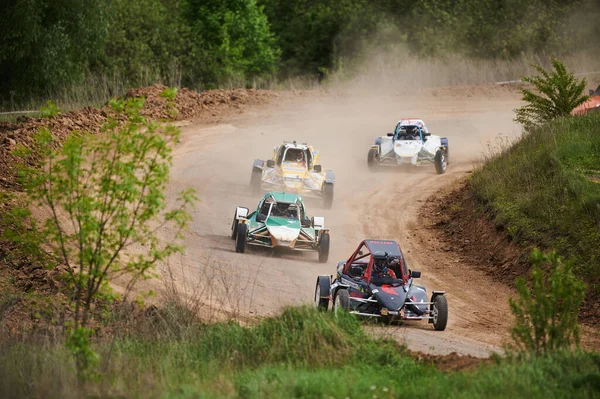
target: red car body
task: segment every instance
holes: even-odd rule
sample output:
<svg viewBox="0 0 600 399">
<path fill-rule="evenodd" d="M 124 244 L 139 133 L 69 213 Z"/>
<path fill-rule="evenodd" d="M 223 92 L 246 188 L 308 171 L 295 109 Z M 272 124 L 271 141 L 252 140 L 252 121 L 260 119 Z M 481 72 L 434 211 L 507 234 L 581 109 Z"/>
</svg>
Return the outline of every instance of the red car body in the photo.
<svg viewBox="0 0 600 399">
<path fill-rule="evenodd" d="M 588 100 L 577 107 L 570 113 L 573 115 L 584 115 L 590 112 L 600 112 L 600 86 L 595 90 L 590 90 L 590 97 Z"/>
</svg>

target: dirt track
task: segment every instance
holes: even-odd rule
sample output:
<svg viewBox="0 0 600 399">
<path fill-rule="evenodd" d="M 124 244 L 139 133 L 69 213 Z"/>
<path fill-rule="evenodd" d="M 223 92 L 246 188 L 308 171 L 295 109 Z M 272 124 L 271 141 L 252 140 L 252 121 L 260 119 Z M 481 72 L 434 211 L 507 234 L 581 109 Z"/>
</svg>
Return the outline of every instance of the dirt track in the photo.
<svg viewBox="0 0 600 399">
<path fill-rule="evenodd" d="M 507 90 L 480 88 L 472 91 L 468 89 L 366 97 L 362 94 L 319 95 L 299 97 L 229 118 L 217 124 L 184 126 L 182 143 L 176 148 L 170 195 L 187 186 L 197 188 L 201 202 L 193 214 L 194 220 L 186 240 L 187 254 L 171 262 L 170 266 L 176 285 L 190 297 L 199 298 L 207 305 L 204 312 L 207 317 L 217 317 L 224 310 L 238 317 L 272 315 L 284 306 L 311 303 L 317 274 L 334 274 L 336 262 L 347 257 L 362 238 L 390 238 L 399 241 L 411 269 L 423 271 L 422 282 L 428 289 L 447 290 L 451 318 L 446 332 L 436 332 L 426 323 L 371 329 L 375 334 L 385 334 L 406 343 L 410 349 L 439 354 L 454 352 L 482 357 L 499 348 L 508 335 L 509 318 L 507 300 L 510 290 L 479 272 L 468 269 L 461 264 L 457 255 L 443 251 L 422 225 L 418 213 L 422 202 L 461 177 L 472 168 L 472 163 L 499 133 L 513 138 L 519 130 L 512 120 L 513 110 L 519 104 L 518 95 Z M 236 205 L 254 208 L 258 199 L 250 195 L 248 187 L 252 162 L 255 158 L 268 159 L 274 146 L 284 139 L 310 143 L 321 151 L 321 164 L 337 173 L 333 210 L 323 210 L 316 204 L 308 204 L 310 215 L 322 215 L 331 231 L 332 243 L 330 261 L 326 264 L 318 264 L 316 253 L 294 254 L 251 249 L 244 254 L 235 254 L 233 241 L 229 238 L 231 221 Z M 432 166 L 407 171 L 391 170 L 371 175 L 366 168 L 366 154 L 375 137 L 390 131 L 399 117 L 422 117 L 432 132 L 450 138 L 451 163 L 446 174 L 438 177 Z"/>
</svg>

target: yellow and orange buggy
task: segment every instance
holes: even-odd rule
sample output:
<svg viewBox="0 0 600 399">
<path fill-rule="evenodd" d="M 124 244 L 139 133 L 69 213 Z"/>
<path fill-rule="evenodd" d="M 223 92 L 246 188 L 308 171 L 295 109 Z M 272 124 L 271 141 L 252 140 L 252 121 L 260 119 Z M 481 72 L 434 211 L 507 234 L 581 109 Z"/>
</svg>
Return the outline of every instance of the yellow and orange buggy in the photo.
<svg viewBox="0 0 600 399">
<path fill-rule="evenodd" d="M 276 191 L 296 194 L 302 196 L 322 199 L 325 208 L 332 208 L 335 178 L 333 171 L 329 170 L 323 170 L 322 166 L 318 163 L 319 153 L 306 143 L 301 144 L 285 141 L 274 149 L 272 158 L 266 161 L 260 160 L 255 160 L 253 165 L 250 184 L 253 194 Z"/>
</svg>

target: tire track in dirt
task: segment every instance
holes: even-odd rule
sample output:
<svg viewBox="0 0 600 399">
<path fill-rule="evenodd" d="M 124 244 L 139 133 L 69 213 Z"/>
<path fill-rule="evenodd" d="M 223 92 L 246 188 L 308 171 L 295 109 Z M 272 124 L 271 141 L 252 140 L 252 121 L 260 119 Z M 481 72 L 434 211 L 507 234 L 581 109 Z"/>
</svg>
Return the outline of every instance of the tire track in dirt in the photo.
<svg viewBox="0 0 600 399">
<path fill-rule="evenodd" d="M 449 321 L 447 329 L 441 334 L 432 330 L 427 324 L 413 325 L 406 323 L 406 328 L 426 329 L 415 335 L 397 328 L 388 328 L 388 335 L 399 340 L 405 339 L 410 349 L 446 353 L 451 350 L 475 356 L 486 356 L 491 351 L 501 351 L 501 346 L 507 341 L 510 322 L 507 298 L 514 293 L 507 287 L 497 283 L 492 284 L 488 276 L 481 272 L 473 270 L 461 262 L 460 255 L 442 251 L 440 243 L 423 225 L 419 213 L 421 206 L 429 197 L 437 194 L 442 189 L 463 176 L 472 167 L 468 164 L 455 165 L 441 178 L 433 172 L 427 173 L 409 174 L 387 192 L 383 191 L 373 192 L 369 196 L 367 209 L 375 209 L 363 222 L 363 228 L 367 236 L 392 238 L 399 242 L 407 261 L 409 268 L 422 271 L 422 278 L 415 283 L 425 286 L 428 292 L 435 290 L 445 290 L 449 305 Z M 438 343 L 439 349 L 434 343 L 443 336 L 443 341 Z M 425 338 L 428 342 L 423 344 Z"/>
<path fill-rule="evenodd" d="M 169 264 L 175 283 L 187 297 L 202 303 L 206 318 L 212 320 L 228 317 L 242 318 L 275 315 L 284 307 L 311 303 L 317 274 L 334 274 L 337 262 L 346 257 L 363 238 L 393 238 L 400 243 L 410 267 L 423 272 L 422 283 L 429 289 L 447 290 L 450 314 L 447 331 L 435 332 L 426 322 L 384 327 L 367 327 L 373 334 L 388 336 L 407 344 L 410 349 L 435 354 L 457 353 L 483 357 L 498 349 L 507 335 L 509 289 L 461 264 L 459 255 L 436 250 L 437 242 L 420 223 L 418 215 L 422 202 L 465 174 L 470 168 L 470 161 L 485 149 L 485 143 L 500 133 L 513 133 L 512 111 L 519 101 L 513 92 L 497 92 L 487 96 L 484 90 L 472 97 L 464 97 L 451 90 L 448 95 L 419 93 L 406 98 L 401 94 L 368 96 L 363 93 L 349 93 L 344 96 L 320 94 L 286 101 L 246 114 L 225 118 L 222 124 L 183 127 L 182 142 L 175 151 L 169 199 L 174 200 L 176 191 L 189 186 L 197 189 L 202 202 L 193 212 L 194 220 L 186 239 L 187 253 Z M 330 261 L 319 265 L 316 253 L 299 254 L 252 249 L 244 254 L 235 254 L 230 228 L 235 205 L 254 207 L 259 199 L 250 195 L 248 186 L 252 160 L 269 158 L 273 147 L 282 140 L 295 140 L 312 144 L 321 151 L 321 165 L 336 172 L 336 187 L 333 210 L 324 210 L 308 201 L 309 215 L 324 216 L 332 235 Z M 452 162 L 446 174 L 437 176 L 432 166 L 407 171 L 390 170 L 372 174 L 366 168 L 366 153 L 375 136 L 386 134 L 402 116 L 423 117 L 432 132 L 449 138 Z"/>
</svg>

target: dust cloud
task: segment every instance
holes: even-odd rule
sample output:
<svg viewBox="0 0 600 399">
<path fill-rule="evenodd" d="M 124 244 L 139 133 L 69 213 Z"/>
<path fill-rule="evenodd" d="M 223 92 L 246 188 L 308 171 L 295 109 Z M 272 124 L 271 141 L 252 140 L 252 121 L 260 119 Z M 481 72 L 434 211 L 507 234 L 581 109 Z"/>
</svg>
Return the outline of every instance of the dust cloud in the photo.
<svg viewBox="0 0 600 399">
<path fill-rule="evenodd" d="M 518 95 L 514 90 L 491 86 L 423 89 L 417 90 L 391 84 L 368 92 L 360 82 L 295 95 L 281 94 L 279 101 L 209 125 L 192 125 L 183 128 L 182 141 L 174 152 L 174 164 L 169 192 L 170 200 L 174 201 L 177 192 L 186 187 L 196 188 L 201 201 L 193 212 L 193 221 L 185 242 L 187 249 L 185 256 L 171 260 L 169 276 L 171 286 L 179 286 L 182 295 L 202 303 L 207 314 L 214 315 L 214 308 L 239 318 L 274 315 L 284 307 L 311 303 L 317 274 L 334 274 L 337 262 L 347 257 L 363 238 L 395 238 L 403 248 L 427 251 L 406 241 L 416 216 L 418 203 L 465 174 L 485 150 L 485 143 L 499 134 L 516 135 L 520 129 L 512 122 L 513 110 L 519 103 Z M 245 254 L 235 253 L 230 229 L 236 206 L 255 207 L 259 198 L 250 194 L 249 183 L 252 164 L 255 159 L 270 159 L 274 147 L 284 140 L 310 143 L 319 151 L 322 168 L 334 170 L 336 177 L 334 201 L 332 210 L 322 209 L 318 201 L 307 201 L 309 216 L 324 216 L 326 226 L 331 229 L 331 250 L 329 263 L 319 264 L 316 253 L 296 253 L 249 248 Z M 437 175 L 433 165 L 401 170 L 392 169 L 378 173 L 369 173 L 366 162 L 368 149 L 376 137 L 391 131 L 401 117 L 423 118 L 433 134 L 449 137 L 451 162 L 447 174 Z M 429 289 L 444 289 L 447 282 L 432 273 L 422 281 Z M 429 266 L 411 254 L 407 254 L 412 266 L 427 273 Z M 466 353 L 482 353 L 476 342 L 462 351 Z M 191 292 L 189 287 L 200 287 L 206 295 Z M 458 339 L 445 348 L 460 351 L 455 345 Z M 495 338 L 487 340 L 485 345 L 498 343 Z M 173 232 L 166 231 L 166 239 Z"/>
</svg>

